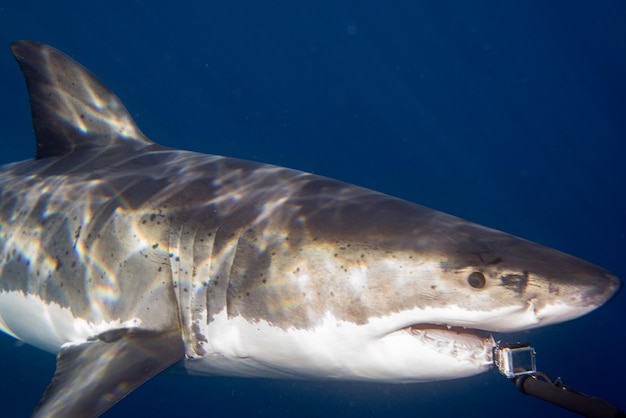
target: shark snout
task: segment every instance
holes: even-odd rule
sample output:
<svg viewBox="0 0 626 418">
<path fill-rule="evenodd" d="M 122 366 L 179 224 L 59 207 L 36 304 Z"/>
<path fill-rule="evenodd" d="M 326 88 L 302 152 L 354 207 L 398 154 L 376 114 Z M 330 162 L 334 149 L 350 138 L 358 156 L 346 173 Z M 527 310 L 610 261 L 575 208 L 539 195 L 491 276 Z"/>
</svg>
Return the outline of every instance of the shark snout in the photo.
<svg viewBox="0 0 626 418">
<path fill-rule="evenodd" d="M 621 287 L 621 282 L 617 276 L 599 267 L 584 262 L 584 267 L 577 271 L 571 271 L 566 275 L 547 278 L 539 275 L 530 280 L 529 290 L 521 297 L 517 307 L 512 306 L 507 314 L 503 312 L 501 317 L 494 316 L 493 323 L 483 324 L 483 329 L 501 332 L 511 332 L 525 330 L 563 322 L 578 318 L 598 308 L 614 297 Z"/>
<path fill-rule="evenodd" d="M 621 288 L 622 284 L 619 278 L 615 275 L 607 271 L 604 271 L 595 284 L 586 289 L 581 296 L 581 303 L 598 307 L 609 301 L 611 299 L 618 293 Z"/>
<path fill-rule="evenodd" d="M 543 300 L 539 299 L 531 301 L 540 325 L 549 325 L 577 318 L 590 312 L 605 304 L 617 294 L 621 287 L 621 281 L 617 276 L 599 267 L 593 266 L 596 270 L 594 274 L 569 280 L 565 279 L 556 283 L 550 283 L 548 296 Z"/>
</svg>

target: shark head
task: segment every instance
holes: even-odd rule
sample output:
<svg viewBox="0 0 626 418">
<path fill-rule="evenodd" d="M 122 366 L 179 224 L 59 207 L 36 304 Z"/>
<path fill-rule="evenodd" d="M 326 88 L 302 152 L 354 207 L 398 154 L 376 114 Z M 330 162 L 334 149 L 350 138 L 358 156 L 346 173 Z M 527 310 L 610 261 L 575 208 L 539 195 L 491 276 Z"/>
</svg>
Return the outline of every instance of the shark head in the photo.
<svg viewBox="0 0 626 418">
<path fill-rule="evenodd" d="M 233 260 L 226 306 L 208 320 L 205 335 L 209 352 L 253 364 L 252 369 L 267 368 L 270 374 L 358 379 L 397 382 L 448 379 L 471 375 L 487 370 L 492 364 L 493 332 L 515 332 L 562 322 L 581 316 L 604 304 L 619 289 L 620 281 L 606 270 L 580 259 L 526 240 L 411 203 L 342 183 L 324 179 L 324 185 L 303 185 L 284 207 L 256 233 L 266 237 L 281 237 L 273 243 L 244 240 L 247 256 Z M 259 276 L 250 261 L 269 270 Z M 316 190 L 316 200 L 312 201 L 306 190 Z M 320 178 L 308 178 L 305 182 L 321 182 Z"/>
</svg>

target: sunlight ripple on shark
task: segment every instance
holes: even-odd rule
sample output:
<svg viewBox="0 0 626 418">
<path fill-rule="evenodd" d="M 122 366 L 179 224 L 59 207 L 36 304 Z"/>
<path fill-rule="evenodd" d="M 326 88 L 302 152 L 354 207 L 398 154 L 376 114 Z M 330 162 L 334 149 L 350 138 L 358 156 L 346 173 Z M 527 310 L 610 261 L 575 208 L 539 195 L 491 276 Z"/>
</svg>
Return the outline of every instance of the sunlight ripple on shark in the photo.
<svg viewBox="0 0 626 418">
<path fill-rule="evenodd" d="M 413 382 L 464 377 L 488 370 L 492 363 L 493 332 L 520 331 L 577 318 L 604 304 L 618 289 L 620 280 L 604 269 L 552 249 L 418 205 L 349 184 L 295 170 L 231 158 L 172 149 L 151 142 L 141 132 L 119 99 L 81 65 L 52 47 L 26 40 L 11 45 L 28 86 L 37 145 L 36 159 L 0 166 L 0 329 L 18 339 L 58 355 L 56 373 L 35 411 L 35 416 L 97 416 L 159 372 L 181 361 L 191 373 L 232 376 Z"/>
</svg>

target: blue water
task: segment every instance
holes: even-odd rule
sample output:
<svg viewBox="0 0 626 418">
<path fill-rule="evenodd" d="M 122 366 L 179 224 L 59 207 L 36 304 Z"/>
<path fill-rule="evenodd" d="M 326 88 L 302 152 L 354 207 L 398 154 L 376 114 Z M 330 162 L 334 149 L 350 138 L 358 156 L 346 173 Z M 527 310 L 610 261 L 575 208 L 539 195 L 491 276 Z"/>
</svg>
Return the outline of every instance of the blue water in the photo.
<svg viewBox="0 0 626 418">
<path fill-rule="evenodd" d="M 128 1 L 60 2 L 0 1 L 0 46 L 24 37 L 52 44 L 80 60 L 120 95 L 148 137 L 165 145 L 268 162 L 310 171 L 386 192 L 566 251 L 601 265 L 626 279 L 626 163 L 626 3 L 619 1 L 441 1 L 432 2 L 315 0 L 311 1 L 154 2 Z M 155 416 L 343 417 L 572 416 L 562 410 L 519 393 L 495 371 L 463 380 L 428 384 L 392 385 L 187 377 L 180 368 L 153 379 L 111 410 L 106 417 Z M 537 348 L 539 367 L 581 391 L 608 399 L 625 409 L 626 292 L 621 293 L 603 308 L 579 320 L 519 335 Z M 25 416 L 32 409 L 54 372 L 54 357 L 1 335 L 0 340 L 0 417 Z M 7 48 L 0 52 L 0 163 L 30 158 L 34 152 L 28 101 L 21 75 Z"/>
</svg>

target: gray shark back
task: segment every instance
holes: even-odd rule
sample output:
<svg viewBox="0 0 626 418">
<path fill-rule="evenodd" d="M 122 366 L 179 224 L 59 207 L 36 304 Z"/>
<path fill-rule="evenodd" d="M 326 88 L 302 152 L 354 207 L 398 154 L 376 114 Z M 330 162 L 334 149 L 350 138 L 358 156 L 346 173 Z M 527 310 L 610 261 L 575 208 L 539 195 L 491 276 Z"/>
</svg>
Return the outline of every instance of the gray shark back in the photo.
<svg viewBox="0 0 626 418">
<path fill-rule="evenodd" d="M 608 271 L 563 253 L 414 204 L 356 186 L 294 170 L 242 160 L 170 149 L 153 143 L 141 133 L 119 99 L 77 62 L 49 46 L 23 40 L 12 47 L 27 80 L 37 141 L 36 159 L 0 167 L 0 329 L 33 345 L 59 353 L 55 377 L 35 412 L 41 416 L 97 416 L 158 372 L 183 359 L 191 371 L 251 376 L 334 378 L 409 381 L 449 378 L 477 373 L 489 368 L 492 340 L 483 333 L 470 330 L 507 331 L 526 329 L 577 317 L 603 304 L 616 292 L 620 282 Z"/>
</svg>

